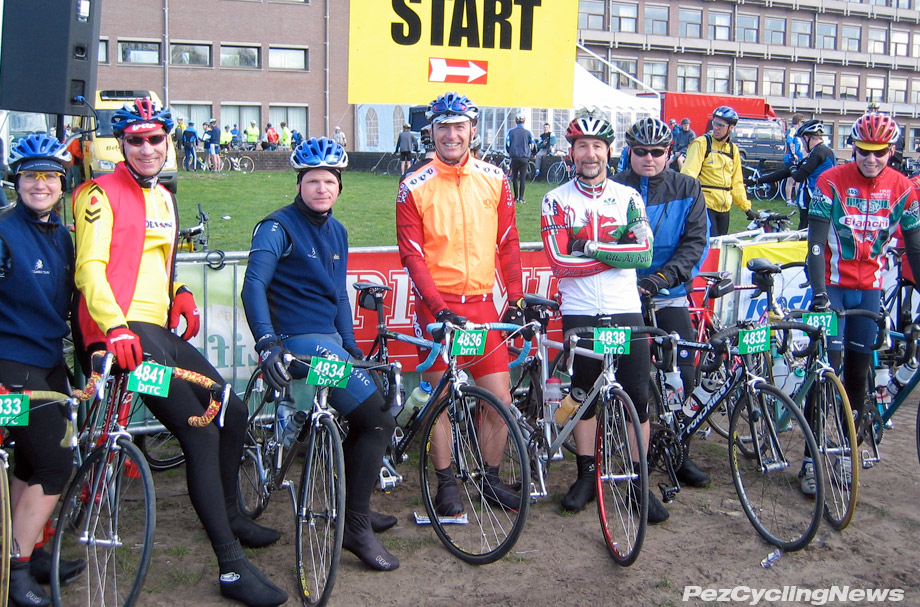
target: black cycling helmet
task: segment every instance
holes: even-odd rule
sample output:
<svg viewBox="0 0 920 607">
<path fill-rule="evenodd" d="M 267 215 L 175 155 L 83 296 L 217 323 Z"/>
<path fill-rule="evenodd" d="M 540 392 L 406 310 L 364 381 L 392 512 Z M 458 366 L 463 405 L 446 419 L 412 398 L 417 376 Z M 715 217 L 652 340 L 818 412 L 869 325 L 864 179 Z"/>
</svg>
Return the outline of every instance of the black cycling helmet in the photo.
<svg viewBox="0 0 920 607">
<path fill-rule="evenodd" d="M 797 129 L 797 135 L 801 137 L 823 135 L 824 133 L 824 124 L 819 120 L 814 119 L 803 122 Z"/>
<path fill-rule="evenodd" d="M 713 111 L 713 118 L 719 118 L 725 121 L 730 125 L 736 125 L 738 121 L 739 117 L 738 113 L 730 106 L 720 106 Z"/>
<path fill-rule="evenodd" d="M 668 147 L 672 141 L 672 133 L 669 125 L 656 118 L 648 117 L 635 122 L 625 133 L 625 139 L 629 147 L 638 146 Z"/>
</svg>

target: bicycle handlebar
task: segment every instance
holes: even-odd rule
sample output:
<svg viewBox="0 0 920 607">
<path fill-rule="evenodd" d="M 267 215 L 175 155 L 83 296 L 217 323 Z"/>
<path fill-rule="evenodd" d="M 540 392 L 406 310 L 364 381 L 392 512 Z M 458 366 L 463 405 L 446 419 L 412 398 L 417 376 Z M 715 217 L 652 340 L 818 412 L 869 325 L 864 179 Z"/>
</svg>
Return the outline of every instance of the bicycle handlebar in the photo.
<svg viewBox="0 0 920 607">
<path fill-rule="evenodd" d="M 522 332 L 530 324 L 520 325 L 509 323 L 496 322 L 480 324 L 469 322 L 460 327 L 450 323 L 435 322 L 428 324 L 426 328 L 431 335 L 439 331 L 460 329 L 467 330 L 493 330 L 504 331 L 513 334 Z M 508 365 L 510 369 L 515 369 L 524 363 L 532 347 L 532 340 L 526 339 L 518 357 Z M 442 349 L 442 343 L 434 342 L 431 355 L 416 369 L 420 372 L 425 372 L 433 363 L 438 354 Z M 426 365 L 423 369 L 422 365 Z"/>
</svg>

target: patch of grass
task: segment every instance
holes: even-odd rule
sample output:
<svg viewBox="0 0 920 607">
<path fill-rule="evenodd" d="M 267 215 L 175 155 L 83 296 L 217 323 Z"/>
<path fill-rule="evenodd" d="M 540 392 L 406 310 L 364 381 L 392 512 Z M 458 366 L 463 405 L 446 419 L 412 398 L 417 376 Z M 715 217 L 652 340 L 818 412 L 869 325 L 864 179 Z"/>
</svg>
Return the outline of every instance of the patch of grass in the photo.
<svg viewBox="0 0 920 607">
<path fill-rule="evenodd" d="M 167 549 L 167 554 L 174 557 L 182 557 L 187 555 L 190 551 L 188 547 L 178 545 L 174 545 Z"/>
<path fill-rule="evenodd" d="M 181 567 L 167 567 L 167 569 L 158 571 L 155 579 L 151 579 L 152 576 L 148 576 L 143 587 L 144 591 L 150 594 L 157 594 L 169 591 L 173 591 L 176 588 L 193 585 L 197 578 L 197 575 L 187 568 Z"/>
<path fill-rule="evenodd" d="M 663 578 L 655 584 L 655 588 L 666 589 L 671 588 L 672 586 L 670 580 L 667 578 Z"/>
</svg>

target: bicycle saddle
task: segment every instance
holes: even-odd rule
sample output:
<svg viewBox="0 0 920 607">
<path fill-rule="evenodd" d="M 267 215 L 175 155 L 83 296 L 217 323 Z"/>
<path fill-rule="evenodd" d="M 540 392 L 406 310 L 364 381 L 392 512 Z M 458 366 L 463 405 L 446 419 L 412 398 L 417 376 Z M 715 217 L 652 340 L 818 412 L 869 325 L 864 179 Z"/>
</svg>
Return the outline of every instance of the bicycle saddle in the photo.
<svg viewBox="0 0 920 607">
<path fill-rule="evenodd" d="M 554 310 L 558 310 L 559 306 L 558 302 L 543 297 L 535 294 L 525 293 L 523 298 L 526 307 L 537 306 L 543 306 Z"/>
<path fill-rule="evenodd" d="M 776 274 L 782 271 L 779 265 L 775 264 L 764 258 L 755 258 L 748 261 L 747 268 L 756 274 Z"/>
</svg>

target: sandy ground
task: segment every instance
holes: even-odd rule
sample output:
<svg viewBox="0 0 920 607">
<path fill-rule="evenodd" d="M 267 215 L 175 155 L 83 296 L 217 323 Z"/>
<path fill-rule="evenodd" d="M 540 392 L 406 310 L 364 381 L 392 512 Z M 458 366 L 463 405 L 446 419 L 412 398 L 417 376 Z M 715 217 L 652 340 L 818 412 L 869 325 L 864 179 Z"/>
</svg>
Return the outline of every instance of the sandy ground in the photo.
<svg viewBox="0 0 920 607">
<path fill-rule="evenodd" d="M 417 483 L 408 481 L 389 494 L 375 493 L 374 507 L 400 516 L 400 525 L 383 535 L 388 548 L 401 559 L 401 568 L 391 573 L 368 572 L 354 556 L 344 552 L 331 606 L 433 606 L 504 605 L 525 607 L 627 605 L 655 606 L 686 605 L 875 605 L 855 592 L 843 600 L 822 600 L 821 590 L 837 586 L 853 589 L 903 589 L 901 605 L 920 605 L 920 564 L 916 547 L 920 532 L 920 471 L 915 443 L 916 399 L 895 416 L 895 428 L 886 432 L 882 446 L 883 462 L 861 475 L 860 500 L 851 526 L 840 533 L 823 523 L 812 545 L 803 551 L 783 555 L 771 570 L 759 564 L 773 548 L 760 539 L 741 510 L 730 478 L 725 441 L 714 434 L 694 446 L 694 458 L 714 479 L 710 489 L 685 489 L 670 507 L 670 520 L 650 529 L 639 559 L 631 568 L 618 568 L 607 555 L 594 508 L 575 515 L 561 515 L 558 502 L 574 475 L 573 462 L 556 463 L 549 473 L 553 495 L 532 507 L 527 526 L 512 552 L 497 563 L 477 568 L 457 560 L 444 549 L 429 528 L 416 526 L 410 514 L 422 510 Z M 153 562 L 140 606 L 189 605 L 204 607 L 236 604 L 219 597 L 216 561 L 188 501 L 183 470 L 157 474 L 158 524 Z M 290 501 L 285 494 L 276 494 L 260 522 L 280 527 L 285 533 L 277 545 L 250 553 L 251 559 L 291 595 L 295 594 L 293 527 Z M 818 591 L 811 600 L 779 601 L 784 585 Z M 757 602 L 743 589 L 736 591 L 735 600 L 716 592 L 740 586 L 776 593 Z M 688 586 L 698 586 L 716 593 L 682 600 Z M 406 465 L 403 475 L 415 476 Z"/>
</svg>

